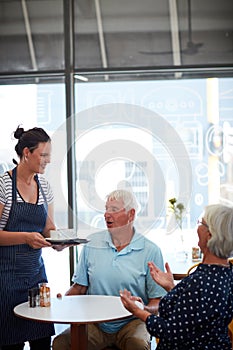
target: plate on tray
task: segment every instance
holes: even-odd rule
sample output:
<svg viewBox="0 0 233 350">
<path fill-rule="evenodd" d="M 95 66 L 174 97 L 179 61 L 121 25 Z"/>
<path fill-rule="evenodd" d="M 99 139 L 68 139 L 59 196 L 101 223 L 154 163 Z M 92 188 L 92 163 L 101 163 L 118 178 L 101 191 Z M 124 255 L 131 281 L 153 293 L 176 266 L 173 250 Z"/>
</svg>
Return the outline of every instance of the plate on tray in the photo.
<svg viewBox="0 0 233 350">
<path fill-rule="evenodd" d="M 87 243 L 90 241 L 88 239 L 78 238 L 46 238 L 47 241 L 54 245 L 77 245 Z"/>
</svg>

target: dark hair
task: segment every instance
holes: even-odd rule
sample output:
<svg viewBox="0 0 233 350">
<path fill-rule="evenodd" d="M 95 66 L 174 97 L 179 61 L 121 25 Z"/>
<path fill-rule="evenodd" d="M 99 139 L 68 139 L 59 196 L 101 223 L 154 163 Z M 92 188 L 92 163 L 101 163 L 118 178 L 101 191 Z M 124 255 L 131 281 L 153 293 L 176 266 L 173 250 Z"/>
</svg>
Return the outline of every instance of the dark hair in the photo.
<svg viewBox="0 0 233 350">
<path fill-rule="evenodd" d="M 47 142 L 51 142 L 51 139 L 47 133 L 41 128 L 35 127 L 26 131 L 22 128 L 18 126 L 18 127 L 14 133 L 14 137 L 19 140 L 15 147 L 15 150 L 18 156 L 21 158 L 23 154 L 23 150 L 25 147 L 29 148 L 29 149 L 31 153 L 37 148 L 39 143 Z"/>
</svg>

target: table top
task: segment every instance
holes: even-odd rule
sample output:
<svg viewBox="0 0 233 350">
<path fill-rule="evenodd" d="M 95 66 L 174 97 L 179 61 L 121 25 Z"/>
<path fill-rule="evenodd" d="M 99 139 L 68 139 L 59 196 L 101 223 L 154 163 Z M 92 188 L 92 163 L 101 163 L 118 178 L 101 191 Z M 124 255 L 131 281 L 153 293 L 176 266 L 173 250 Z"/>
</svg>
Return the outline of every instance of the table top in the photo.
<svg viewBox="0 0 233 350">
<path fill-rule="evenodd" d="M 121 302 L 120 297 L 114 296 L 92 295 L 78 295 L 74 296 L 65 296 L 59 299 L 57 298 L 51 298 L 51 307 L 40 307 L 30 308 L 27 301 L 15 307 L 14 311 L 17 316 L 33 320 L 57 323 L 89 323 L 109 321 L 128 317 L 132 315 L 124 307 Z"/>
</svg>

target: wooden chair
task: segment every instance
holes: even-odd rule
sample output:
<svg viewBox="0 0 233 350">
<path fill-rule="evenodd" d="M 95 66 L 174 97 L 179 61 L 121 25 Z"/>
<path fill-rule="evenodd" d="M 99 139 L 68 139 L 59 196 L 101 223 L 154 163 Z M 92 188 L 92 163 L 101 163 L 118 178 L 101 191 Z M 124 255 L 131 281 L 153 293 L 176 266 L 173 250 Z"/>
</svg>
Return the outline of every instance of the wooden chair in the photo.
<svg viewBox="0 0 233 350">
<path fill-rule="evenodd" d="M 199 262 L 197 263 L 196 263 L 189 268 L 186 275 L 187 277 L 194 269 L 195 271 L 196 267 L 201 263 Z"/>
<path fill-rule="evenodd" d="M 233 350 L 233 320 L 232 320 L 228 327 L 228 331 L 230 339 L 231 339 L 232 345 L 232 350 Z"/>
<path fill-rule="evenodd" d="M 233 320 L 232 320 L 228 327 L 229 334 L 232 344 L 232 350 L 233 350 Z M 231 265 L 233 265 L 233 258 L 229 258 L 228 260 Z"/>
</svg>

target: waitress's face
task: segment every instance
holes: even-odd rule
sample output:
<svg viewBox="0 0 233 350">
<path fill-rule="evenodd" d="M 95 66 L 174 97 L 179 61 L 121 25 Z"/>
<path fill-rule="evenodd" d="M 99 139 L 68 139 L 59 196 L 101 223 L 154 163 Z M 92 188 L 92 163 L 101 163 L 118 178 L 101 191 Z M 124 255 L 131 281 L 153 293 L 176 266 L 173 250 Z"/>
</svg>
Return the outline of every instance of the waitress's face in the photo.
<svg viewBox="0 0 233 350">
<path fill-rule="evenodd" d="M 45 171 L 46 166 L 51 160 L 51 142 L 42 142 L 40 143 L 39 143 L 37 148 L 32 151 L 32 153 L 28 150 L 30 149 L 24 150 L 26 151 L 25 156 L 27 164 L 31 171 L 35 173 L 39 173 L 43 174 Z"/>
</svg>

